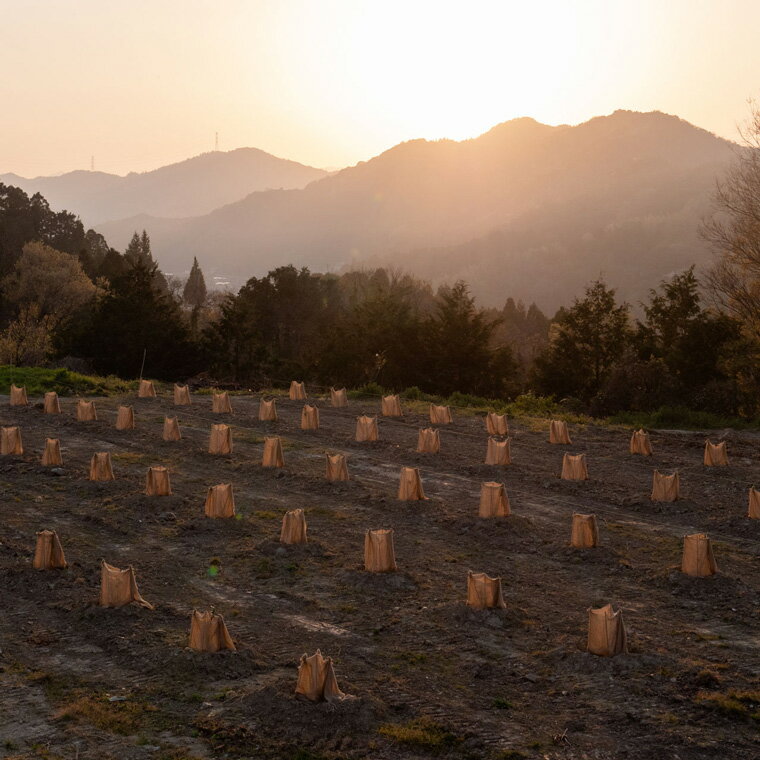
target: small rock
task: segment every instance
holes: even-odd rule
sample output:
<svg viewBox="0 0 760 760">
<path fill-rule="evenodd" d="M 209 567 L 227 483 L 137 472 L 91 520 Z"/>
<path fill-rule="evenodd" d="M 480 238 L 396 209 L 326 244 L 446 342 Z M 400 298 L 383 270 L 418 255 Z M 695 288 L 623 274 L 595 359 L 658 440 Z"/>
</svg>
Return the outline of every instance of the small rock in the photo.
<svg viewBox="0 0 760 760">
<path fill-rule="evenodd" d="M 56 476 L 61 476 L 65 475 L 65 471 L 63 468 L 55 467 L 50 470 L 51 473 Z"/>
</svg>

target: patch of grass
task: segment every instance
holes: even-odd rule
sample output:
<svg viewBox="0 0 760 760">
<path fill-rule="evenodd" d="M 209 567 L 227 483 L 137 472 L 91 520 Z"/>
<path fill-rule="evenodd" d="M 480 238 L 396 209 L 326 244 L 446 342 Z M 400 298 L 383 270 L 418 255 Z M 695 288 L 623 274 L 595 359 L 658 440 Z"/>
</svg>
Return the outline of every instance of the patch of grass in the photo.
<svg viewBox="0 0 760 760">
<path fill-rule="evenodd" d="M 608 418 L 607 423 L 646 428 L 671 428 L 696 430 L 729 428 L 744 429 L 757 427 L 757 421 L 750 421 L 731 416 L 714 414 L 710 412 L 692 410 L 683 406 L 663 406 L 655 411 L 647 412 L 620 412 Z"/>
<path fill-rule="evenodd" d="M 61 396 L 74 395 L 95 395 L 104 396 L 121 394 L 136 390 L 138 381 L 125 381 L 113 376 L 104 377 L 84 375 L 64 369 L 50 369 L 34 367 L 11 367 L 7 365 L 0 365 L 0 392 L 9 393 L 10 383 L 26 387 L 28 396 L 40 396 L 49 391 L 54 391 Z"/>
<path fill-rule="evenodd" d="M 135 452 L 117 452 L 111 454 L 111 460 L 121 463 L 128 464 L 145 464 L 153 462 L 154 458 L 148 454 L 143 454 Z"/>
<path fill-rule="evenodd" d="M 436 722 L 426 717 L 414 719 L 402 724 L 382 724 L 377 731 L 382 735 L 400 744 L 431 750 L 440 750 L 451 747 L 461 741 L 461 739 Z"/>
<path fill-rule="evenodd" d="M 83 695 L 61 707 L 53 716 L 53 720 L 79 720 L 90 724 L 102 730 L 113 734 L 128 735 L 137 733 L 145 729 L 146 725 L 155 724 L 159 708 L 143 701 L 128 699 L 122 702 L 110 702 L 106 695 Z"/>
<path fill-rule="evenodd" d="M 277 519 L 281 516 L 274 512 L 265 510 L 253 511 L 253 516 L 254 516 L 260 519 Z"/>
<path fill-rule="evenodd" d="M 513 709 L 513 704 L 503 697 L 496 697 L 492 702 L 492 707 L 498 709 Z"/>
<path fill-rule="evenodd" d="M 694 699 L 697 703 L 714 709 L 727 717 L 749 719 L 760 722 L 760 691 L 748 691 L 730 690 L 726 692 L 710 692 L 700 691 Z"/>
</svg>

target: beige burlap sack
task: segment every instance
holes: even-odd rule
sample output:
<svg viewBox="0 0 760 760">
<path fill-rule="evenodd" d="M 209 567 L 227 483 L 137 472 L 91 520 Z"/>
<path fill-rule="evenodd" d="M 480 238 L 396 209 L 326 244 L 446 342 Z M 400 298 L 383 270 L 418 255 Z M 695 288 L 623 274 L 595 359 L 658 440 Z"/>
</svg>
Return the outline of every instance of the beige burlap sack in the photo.
<svg viewBox="0 0 760 760">
<path fill-rule="evenodd" d="M 348 481 L 349 477 L 347 467 L 347 461 L 345 455 L 341 454 L 330 455 L 329 453 L 326 453 L 326 472 L 325 476 L 328 481 L 333 482 L 339 482 Z"/>
<path fill-rule="evenodd" d="M 97 414 L 94 402 L 92 401 L 79 400 L 76 409 L 77 421 L 97 421 Z"/>
<path fill-rule="evenodd" d="M 500 441 L 490 436 L 487 443 L 487 451 L 485 460 L 485 464 L 490 465 L 507 465 L 511 464 L 510 438 Z"/>
<path fill-rule="evenodd" d="M 300 508 L 286 512 L 283 518 L 280 537 L 280 542 L 284 544 L 302 544 L 307 543 L 307 527 L 305 517 L 304 510 Z"/>
<path fill-rule="evenodd" d="M 156 392 L 154 384 L 152 381 L 141 379 L 139 383 L 138 394 L 138 398 L 156 398 Z"/>
<path fill-rule="evenodd" d="M 117 417 L 115 426 L 117 430 L 123 431 L 124 430 L 130 430 L 135 429 L 135 422 L 134 411 L 131 406 L 119 406 L 117 413 Z"/>
<path fill-rule="evenodd" d="M 37 539 L 33 562 L 34 569 L 43 570 L 58 568 L 66 568 L 67 564 L 62 547 L 56 532 L 48 530 L 44 530 L 37 533 Z"/>
<path fill-rule="evenodd" d="M 588 608 L 588 632 L 587 651 L 595 655 L 609 657 L 627 653 L 627 638 L 621 609 L 615 612 L 609 603 L 603 607 L 596 609 Z"/>
<path fill-rule="evenodd" d="M 653 474 L 653 483 L 651 497 L 651 501 L 666 502 L 673 502 L 680 498 L 680 477 L 677 471 L 670 475 L 666 475 L 661 473 L 656 469 Z"/>
<path fill-rule="evenodd" d="M 44 396 L 43 410 L 45 414 L 61 414 L 61 409 L 59 399 L 56 392 L 50 391 L 52 392 L 46 392 Z"/>
<path fill-rule="evenodd" d="M 696 577 L 705 577 L 713 575 L 719 571 L 714 557 L 710 540 L 706 534 L 700 533 L 685 536 L 684 537 L 681 569 L 684 574 Z"/>
<path fill-rule="evenodd" d="M 23 455 L 23 445 L 21 433 L 21 429 L 15 425 L 11 427 L 2 427 L 0 430 L 0 455 Z"/>
<path fill-rule="evenodd" d="M 748 517 L 752 519 L 760 519 L 760 492 L 753 487 L 749 488 L 748 505 Z"/>
<path fill-rule="evenodd" d="M 258 417 L 259 421 L 277 421 L 278 418 L 276 408 L 275 399 L 268 400 L 268 401 L 262 398 L 259 404 L 259 408 Z"/>
<path fill-rule="evenodd" d="M 438 424 L 442 425 L 447 424 L 451 424 L 453 420 L 450 409 L 450 407 L 430 404 L 429 416 L 431 424 Z"/>
<path fill-rule="evenodd" d="M 173 391 L 173 399 L 174 405 L 182 406 L 186 405 L 190 405 L 192 404 L 189 386 L 185 385 L 184 386 L 176 384 L 175 383 Z"/>
<path fill-rule="evenodd" d="M 110 565 L 101 560 L 101 579 L 100 606 L 107 607 L 120 607 L 133 602 L 152 610 L 153 606 L 141 597 L 138 589 L 134 570 L 132 566 L 123 570 Z"/>
<path fill-rule="evenodd" d="M 598 527 L 595 514 L 586 514 L 574 513 L 572 519 L 572 524 L 570 546 L 577 548 L 592 548 L 598 546 Z"/>
<path fill-rule="evenodd" d="M 652 456 L 653 452 L 649 438 L 649 434 L 643 430 L 633 431 L 630 442 L 630 453 L 648 456 Z"/>
<path fill-rule="evenodd" d="M 402 466 L 401 470 L 398 494 L 398 499 L 403 501 L 422 500 L 426 500 L 418 468 L 404 467 Z"/>
<path fill-rule="evenodd" d="M 164 441 L 177 441 L 182 439 L 177 417 L 165 417 L 163 426 L 162 437 Z"/>
<path fill-rule="evenodd" d="M 400 403 L 400 399 L 398 395 L 389 395 L 387 396 L 383 396 L 381 402 L 381 412 L 382 416 L 395 417 L 403 417 Z"/>
<path fill-rule="evenodd" d="M 376 417 L 364 416 L 359 416 L 356 423 L 355 440 L 358 442 L 378 441 L 378 426 Z"/>
<path fill-rule="evenodd" d="M 223 391 L 219 393 L 212 392 L 212 413 L 221 414 L 231 414 L 232 410 L 230 398 L 227 391 Z"/>
<path fill-rule="evenodd" d="M 724 441 L 717 444 L 713 444 L 709 441 L 705 441 L 704 457 L 703 461 L 705 466 L 726 466 L 729 464 L 727 454 L 726 442 Z"/>
<path fill-rule="evenodd" d="M 420 429 L 418 436 L 417 453 L 432 453 L 436 454 L 440 452 L 440 437 L 438 429 L 428 428 L 426 429 Z"/>
<path fill-rule="evenodd" d="M 391 572 L 397 570 L 395 559 L 393 536 L 395 532 L 391 529 L 380 529 L 378 530 L 367 530 L 365 534 L 364 555 L 365 570 L 372 572 Z"/>
<path fill-rule="evenodd" d="M 564 420 L 553 420 L 550 422 L 549 439 L 550 444 L 563 444 L 567 445 L 572 443 L 569 434 L 567 424 Z"/>
<path fill-rule="evenodd" d="M 27 393 L 25 387 L 18 387 L 11 383 L 10 390 L 10 406 L 24 406 L 28 405 Z"/>
<path fill-rule="evenodd" d="M 509 429 L 507 415 L 505 414 L 500 415 L 494 412 L 488 412 L 485 419 L 486 429 L 490 436 L 507 436 L 509 433 Z"/>
<path fill-rule="evenodd" d="M 289 396 L 290 400 L 303 400 L 307 399 L 304 382 L 298 382 L 294 380 L 290 383 Z"/>
<path fill-rule="evenodd" d="M 475 609 L 500 608 L 507 608 L 502 594 L 501 577 L 492 578 L 485 573 L 474 573 L 468 570 L 467 585 L 467 605 Z"/>
<path fill-rule="evenodd" d="M 284 467 L 284 460 L 282 444 L 280 437 L 265 437 L 262 461 L 262 467 L 280 468 Z"/>
<path fill-rule="evenodd" d="M 346 388 L 336 389 L 331 386 L 330 391 L 331 406 L 336 408 L 345 407 L 348 405 L 347 392 Z"/>
<path fill-rule="evenodd" d="M 503 517 L 507 516 L 511 513 L 510 504 L 504 484 L 496 482 L 485 482 L 481 484 L 481 489 L 479 509 L 479 517 L 484 518 L 499 517 Z"/>
<path fill-rule="evenodd" d="M 41 464 L 44 466 L 63 466 L 59 440 L 57 439 L 49 439 L 48 437 L 41 459 Z"/>
<path fill-rule="evenodd" d="M 225 424 L 212 424 L 211 429 L 209 443 L 209 453 L 221 455 L 231 454 L 233 449 L 231 428 Z"/>
<path fill-rule="evenodd" d="M 236 650 L 235 646 L 222 616 L 214 614 L 213 611 L 202 612 L 194 609 L 191 618 L 188 648 L 201 652 L 217 652 L 221 650 Z"/>
<path fill-rule="evenodd" d="M 235 504 L 232 484 L 221 484 L 209 487 L 204 507 L 205 516 L 211 518 L 230 518 L 235 516 Z"/>
<path fill-rule="evenodd" d="M 314 655 L 308 658 L 306 654 L 301 655 L 298 671 L 297 683 L 295 692 L 313 701 L 330 701 L 342 699 L 346 696 L 338 687 L 331 658 L 324 658 L 318 648 Z"/>
<path fill-rule="evenodd" d="M 102 452 L 93 454 L 90 465 L 89 480 L 94 481 L 109 481 L 114 480 L 114 476 L 111 463 L 110 453 L 106 452 Z"/>
<path fill-rule="evenodd" d="M 149 496 L 164 496 L 172 494 L 169 471 L 166 467 L 162 466 L 149 467 L 146 477 L 146 485 L 145 494 Z"/>
<path fill-rule="evenodd" d="M 301 415 L 301 430 L 315 430 L 319 429 L 319 409 L 315 406 L 307 404 L 303 407 Z"/>
<path fill-rule="evenodd" d="M 588 479 L 588 473 L 585 454 L 573 455 L 565 453 L 563 459 L 561 478 L 567 480 L 572 480 L 579 481 Z"/>
</svg>

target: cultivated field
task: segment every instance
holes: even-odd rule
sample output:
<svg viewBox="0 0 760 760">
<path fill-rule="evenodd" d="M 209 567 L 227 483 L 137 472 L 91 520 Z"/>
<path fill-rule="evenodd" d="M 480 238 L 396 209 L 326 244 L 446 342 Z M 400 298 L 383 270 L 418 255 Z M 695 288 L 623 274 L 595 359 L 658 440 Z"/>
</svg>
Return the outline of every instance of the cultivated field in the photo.
<svg viewBox="0 0 760 760">
<path fill-rule="evenodd" d="M 230 421 L 229 415 L 212 415 L 209 396 L 195 396 L 193 407 L 174 408 L 170 399 L 96 399 L 98 422 L 76 422 L 73 399 L 62 399 L 63 415 L 43 415 L 40 407 L 0 408 L 1 423 L 21 425 L 26 453 L 0 459 L 0 667 L 0 756 L 75 760 L 227 758 L 408 758 L 434 755 L 468 758 L 756 758 L 760 753 L 760 522 L 747 519 L 747 492 L 760 473 L 760 438 L 754 433 L 727 433 L 730 467 L 702 467 L 703 433 L 652 432 L 653 458 L 631 456 L 626 429 L 571 426 L 572 446 L 549 446 L 546 421 L 512 420 L 512 466 L 484 466 L 487 436 L 482 417 L 455 412 L 453 425 L 442 427 L 440 455 L 416 454 L 417 430 L 430 425 L 425 414 L 408 412 L 402 421 L 380 418 L 380 442 L 354 443 L 355 416 L 379 409 L 379 400 L 355 401 L 338 410 L 321 400 L 321 430 L 303 433 L 299 427 L 302 403 L 278 398 L 279 423 L 257 422 L 258 397 L 233 396 L 234 454 L 225 457 L 206 454 L 210 423 Z M 584 652 L 588 609 L 610 602 L 624 609 L 631 654 L 607 660 Z M 318 705 L 293 695 L 299 656 L 319 649 L 334 659 L 339 686 L 354 699 Z M 140 592 L 157 609 L 97 607 L 101 558 L 118 567 L 135 566 Z M 204 655 L 186 649 L 191 610 L 213 608 L 224 616 L 239 651 Z M 684 533 L 709 532 L 721 573 L 702 580 L 678 572 Z M 394 528 L 398 573 L 373 575 L 363 571 L 363 535 L 368 528 Z M 502 576 L 507 610 L 474 612 L 464 605 L 468 569 Z M 56 529 L 70 566 L 64 571 L 33 571 L 31 564 L 36 530 Z M 477 518 L 480 483 L 505 481 L 513 515 L 496 521 Z M 210 520 L 202 515 L 206 489 L 223 481 L 234 483 L 238 519 Z M 575 551 L 568 546 L 572 512 L 597 513 L 601 547 Z M 661 505 L 649 501 L 653 468 L 681 473 L 683 500 Z M 281 515 L 300 506 L 307 514 L 309 545 L 284 547 L 278 543 Z M 398 502 L 396 498 L 400 465 L 420 466 L 428 502 Z M 590 481 L 573 484 L 559 479 L 563 451 L 587 453 Z M 173 496 L 144 496 L 146 468 L 160 464 L 170 467 Z M 351 481 L 334 485 L 324 480 L 324 451 L 347 453 Z M 110 451 L 117 480 L 108 484 L 87 481 L 90 457 L 96 451 Z M 284 437 L 285 469 L 260 467 L 265 433 Z M 38 464 L 46 437 L 60 438 L 65 467 L 55 472 Z M 113 424 L 118 403 L 134 404 L 138 429 L 119 433 Z M 171 444 L 160 439 L 164 414 L 179 415 L 183 439 Z"/>
</svg>

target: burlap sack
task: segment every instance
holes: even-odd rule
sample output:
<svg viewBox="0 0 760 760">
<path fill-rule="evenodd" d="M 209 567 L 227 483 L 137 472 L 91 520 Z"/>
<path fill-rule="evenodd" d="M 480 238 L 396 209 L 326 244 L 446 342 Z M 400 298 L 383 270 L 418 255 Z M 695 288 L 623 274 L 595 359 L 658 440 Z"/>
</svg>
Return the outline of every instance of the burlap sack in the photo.
<svg viewBox="0 0 760 760">
<path fill-rule="evenodd" d="M 319 648 L 314 655 L 310 657 L 303 653 L 299 663 L 296 690 L 296 694 L 300 694 L 313 701 L 329 701 L 342 699 L 346 696 L 338 687 L 334 672 L 332 658 L 322 658 Z"/>
<path fill-rule="evenodd" d="M 25 387 L 18 387 L 11 383 L 10 390 L 10 406 L 24 406 L 28 405 L 27 393 Z"/>
<path fill-rule="evenodd" d="M 149 467 L 146 477 L 146 487 L 145 494 L 149 496 L 163 496 L 172 494 L 170 482 L 169 470 L 163 466 Z"/>
<path fill-rule="evenodd" d="M 713 444 L 709 441 L 705 441 L 704 460 L 704 466 L 726 466 L 729 464 L 727 454 L 726 442 L 724 441 L 717 444 Z"/>
<path fill-rule="evenodd" d="M 490 436 L 487 443 L 487 451 L 485 460 L 485 464 L 490 465 L 507 465 L 511 464 L 510 438 L 500 441 Z"/>
<path fill-rule="evenodd" d="M 97 421 L 97 414 L 94 402 L 93 401 L 87 402 L 89 401 L 80 400 L 77 404 L 76 412 L 78 421 Z"/>
<path fill-rule="evenodd" d="M 397 417 L 403 416 L 400 403 L 400 399 L 398 395 L 390 395 L 386 396 L 383 396 L 381 402 L 381 412 L 382 416 Z"/>
<path fill-rule="evenodd" d="M 141 379 L 139 383 L 138 394 L 138 398 L 156 398 L 156 391 L 153 382 L 148 380 Z"/>
<path fill-rule="evenodd" d="M 131 430 L 135 428 L 135 424 L 134 411 L 132 407 L 120 406 L 117 413 L 116 425 L 115 426 L 117 430 Z"/>
<path fill-rule="evenodd" d="M 364 416 L 358 416 L 356 424 L 355 440 L 359 442 L 378 441 L 378 426 L 376 417 Z"/>
<path fill-rule="evenodd" d="M 574 480 L 579 481 L 588 479 L 588 473 L 585 454 L 575 455 L 571 455 L 565 452 L 563 459 L 561 478 L 567 480 Z"/>
<path fill-rule="evenodd" d="M 213 611 L 201 612 L 194 610 L 191 617 L 189 640 L 188 647 L 196 651 L 205 652 L 217 652 L 224 649 L 235 651 L 235 647 L 222 616 L 214 614 Z"/>
<path fill-rule="evenodd" d="M 331 407 L 346 407 L 348 404 L 347 393 L 346 388 L 336 389 L 331 387 L 330 390 Z"/>
<path fill-rule="evenodd" d="M 56 392 L 51 391 L 45 393 L 43 408 L 45 414 L 61 414 L 61 409 L 59 399 Z"/>
<path fill-rule="evenodd" d="M 298 382 L 294 380 L 290 383 L 289 396 L 290 400 L 306 400 L 306 395 L 305 386 L 304 382 Z"/>
<path fill-rule="evenodd" d="M 670 475 L 661 474 L 657 469 L 653 474 L 653 483 L 651 497 L 651 501 L 666 502 L 673 502 L 680 498 L 680 477 L 677 471 Z"/>
<path fill-rule="evenodd" d="M 232 484 L 221 484 L 209 487 L 204 507 L 205 516 L 211 518 L 230 518 L 235 516 L 235 504 Z"/>
<path fill-rule="evenodd" d="M 58 537 L 55 531 L 44 530 L 37 533 L 37 538 L 33 564 L 34 569 L 44 570 L 67 567 L 67 563 Z"/>
<path fill-rule="evenodd" d="M 101 579 L 100 606 L 107 607 L 120 607 L 133 602 L 152 610 L 154 607 L 140 596 L 133 567 L 131 566 L 123 570 L 109 565 L 105 561 L 101 561 Z"/>
<path fill-rule="evenodd" d="M 223 424 L 212 424 L 209 443 L 209 453 L 223 455 L 232 453 L 232 432 L 230 426 Z"/>
<path fill-rule="evenodd" d="M 212 413 L 223 414 L 232 414 L 232 409 L 228 391 L 223 391 L 219 393 L 212 392 Z"/>
<path fill-rule="evenodd" d="M 402 466 L 401 470 L 398 494 L 398 499 L 403 501 L 422 500 L 426 500 L 418 468 L 404 467 Z"/>
<path fill-rule="evenodd" d="M 41 464 L 44 466 L 63 466 L 59 440 L 57 439 L 49 439 L 48 437 L 41 459 Z"/>
<path fill-rule="evenodd" d="M 633 431 L 630 442 L 630 454 L 638 454 L 646 456 L 652 456 L 653 452 L 649 438 L 649 434 L 643 430 Z"/>
<path fill-rule="evenodd" d="M 427 429 L 420 429 L 418 436 L 417 453 L 432 453 L 436 454 L 440 452 L 440 437 L 438 429 L 429 428 Z"/>
<path fill-rule="evenodd" d="M 550 422 L 549 439 L 550 444 L 572 444 L 566 422 L 562 420 L 553 420 Z"/>
<path fill-rule="evenodd" d="M 165 417 L 163 428 L 162 437 L 164 441 L 177 441 L 181 439 L 181 434 L 177 417 Z"/>
<path fill-rule="evenodd" d="M 262 461 L 262 467 L 280 468 L 284 467 L 284 459 L 281 439 L 278 437 L 265 437 Z"/>
<path fill-rule="evenodd" d="M 596 609 L 588 608 L 588 632 L 587 651 L 596 655 L 610 657 L 627 653 L 627 644 L 626 633 L 621 609 L 614 613 L 612 605 L 608 604 L 601 608 Z"/>
<path fill-rule="evenodd" d="M 449 406 L 442 406 L 431 404 L 429 414 L 431 424 L 451 424 L 453 420 Z"/>
<path fill-rule="evenodd" d="M 283 518 L 280 537 L 280 542 L 284 544 L 302 544 L 307 543 L 307 528 L 305 518 L 304 510 L 299 508 L 291 511 L 286 512 Z"/>
<path fill-rule="evenodd" d="M 499 608 L 504 609 L 506 605 L 502 595 L 501 578 L 499 577 L 492 578 L 485 573 L 474 573 L 468 570 L 467 587 L 467 605 L 475 609 Z"/>
<path fill-rule="evenodd" d="M 100 452 L 93 455 L 90 463 L 89 480 L 94 481 L 109 481 L 114 480 L 114 476 L 111 463 L 110 453 L 106 452 Z"/>
<path fill-rule="evenodd" d="M 365 570 L 372 572 L 391 572 L 397 570 L 395 559 L 393 536 L 395 532 L 391 529 L 382 529 L 378 530 L 367 530 L 365 534 L 364 555 Z"/>
<path fill-rule="evenodd" d="M 301 430 L 315 430 L 319 429 L 319 410 L 316 406 L 308 405 L 308 404 L 303 407 L 301 415 Z"/>
<path fill-rule="evenodd" d="M 340 482 L 349 480 L 346 457 L 342 454 L 331 455 L 326 452 L 326 472 L 325 476 L 328 481 L 333 482 Z"/>
<path fill-rule="evenodd" d="M 509 429 L 507 415 L 505 414 L 500 415 L 493 412 L 488 412 L 485 419 L 486 421 L 486 429 L 490 436 L 505 436 L 509 434 Z"/>
<path fill-rule="evenodd" d="M 705 577 L 713 575 L 719 571 L 714 557 L 710 540 L 706 534 L 698 533 L 684 536 L 681 570 L 685 574 L 696 577 Z"/>
<path fill-rule="evenodd" d="M 570 546 L 577 548 L 592 548 L 598 546 L 598 527 L 595 514 L 587 514 L 573 513 Z"/>
<path fill-rule="evenodd" d="M 2 427 L 0 430 L 0 455 L 23 455 L 23 446 L 21 434 L 21 429 L 16 426 L 11 427 Z"/>
<path fill-rule="evenodd" d="M 182 386 L 177 384 L 174 385 L 173 395 L 174 405 L 184 406 L 185 405 L 191 405 L 190 388 L 186 385 Z"/>
<path fill-rule="evenodd" d="M 260 400 L 258 418 L 261 421 L 278 421 L 275 400 L 274 398 L 268 401 L 263 398 Z"/>
<path fill-rule="evenodd" d="M 479 507 L 479 517 L 483 518 L 500 517 L 508 516 L 511 513 L 510 504 L 504 484 L 496 482 L 484 482 L 481 486 L 480 502 Z"/>
<path fill-rule="evenodd" d="M 760 492 L 753 487 L 749 488 L 748 509 L 748 517 L 752 519 L 760 519 Z"/>
</svg>

